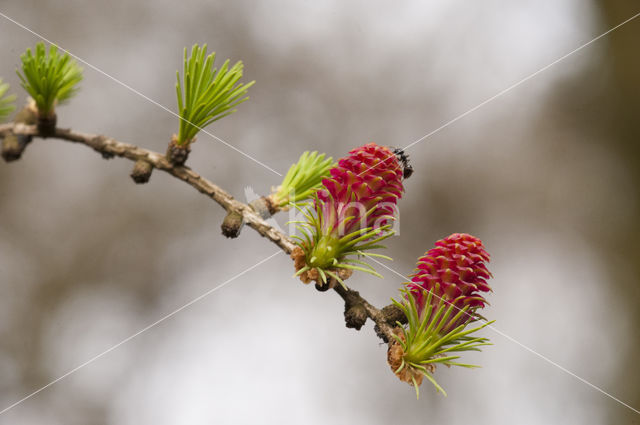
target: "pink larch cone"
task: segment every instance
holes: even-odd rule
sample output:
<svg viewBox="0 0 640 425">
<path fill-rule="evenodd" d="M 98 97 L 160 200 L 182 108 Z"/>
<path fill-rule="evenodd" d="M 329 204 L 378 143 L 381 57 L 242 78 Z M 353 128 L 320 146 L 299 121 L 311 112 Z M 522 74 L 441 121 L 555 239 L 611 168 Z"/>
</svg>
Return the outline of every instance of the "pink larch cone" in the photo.
<svg viewBox="0 0 640 425">
<path fill-rule="evenodd" d="M 389 148 L 372 143 L 351 150 L 348 156 L 340 160 L 337 167 L 330 170 L 331 177 L 323 179 L 324 190 L 318 191 L 318 198 L 323 203 L 322 210 L 325 220 L 325 229 L 327 233 L 338 232 L 341 236 L 363 228 L 372 227 L 380 227 L 389 223 L 396 215 L 397 200 L 401 198 L 403 190 L 402 178 L 403 174 L 402 168 L 396 156 Z M 374 211 L 366 216 L 366 213 L 374 207 Z M 346 217 L 353 217 L 346 221 Z"/>
<path fill-rule="evenodd" d="M 338 165 L 330 170 L 330 177 L 322 180 L 323 188 L 317 192 L 314 208 L 309 210 L 307 228 L 303 229 L 304 239 L 300 238 L 299 248 L 293 254 L 297 273 L 304 283 L 314 280 L 319 283 L 326 282 L 326 274 L 343 284 L 342 279 L 339 275 L 344 269 L 365 271 L 379 276 L 372 267 L 350 257 L 367 255 L 366 251 L 382 247 L 378 242 L 394 234 L 391 225 L 397 214 L 397 203 L 403 192 L 403 169 L 394 152 L 388 148 L 374 143 L 370 143 L 350 151 L 348 156 L 339 161 Z"/>
<path fill-rule="evenodd" d="M 475 319 L 474 311 L 485 306 L 486 302 L 481 293 L 491 291 L 486 279 L 492 277 L 485 264 L 490 261 L 490 256 L 485 250 L 481 240 L 468 234 L 456 233 L 436 242 L 436 247 L 431 249 L 419 258 L 415 272 L 412 276 L 412 283 L 406 285 L 415 296 L 419 311 L 423 308 L 425 300 L 421 289 L 433 291 L 434 296 L 432 302 L 437 304 L 441 297 L 445 302 L 452 303 L 458 310 L 470 306 L 468 313 L 464 315 L 457 322 L 445 327 L 444 332 Z"/>
</svg>

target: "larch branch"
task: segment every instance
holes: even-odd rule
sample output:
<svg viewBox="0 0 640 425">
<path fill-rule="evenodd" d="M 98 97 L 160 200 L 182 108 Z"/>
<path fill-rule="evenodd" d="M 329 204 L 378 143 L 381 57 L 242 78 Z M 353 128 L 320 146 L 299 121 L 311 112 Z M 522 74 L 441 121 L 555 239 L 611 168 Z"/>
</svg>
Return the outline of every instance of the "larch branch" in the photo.
<svg viewBox="0 0 640 425">
<path fill-rule="evenodd" d="M 215 201 L 228 212 L 241 216 L 244 222 L 260 234 L 274 243 L 286 253 L 291 254 L 296 245 L 288 236 L 269 224 L 254 211 L 250 206 L 239 201 L 226 191 L 186 166 L 177 166 L 169 162 L 163 154 L 149 150 L 105 136 L 79 132 L 68 129 L 56 128 L 50 137 L 89 146 L 106 158 L 119 157 L 128 159 L 138 164 L 142 161 L 183 181 Z M 398 309 L 391 305 L 381 309 L 374 307 L 356 291 L 336 285 L 334 289 L 345 301 L 345 317 L 346 325 L 359 330 L 368 318 L 374 321 L 377 335 L 387 343 L 392 339 L 391 334 L 396 321 L 404 321 L 403 314 L 398 315 Z M 43 137 L 35 125 L 28 125 L 20 123 L 9 123 L 0 126 L 0 138 L 5 139 L 15 137 L 29 140 L 33 137 Z M 11 161 L 20 157 L 21 151 L 15 156 L 11 156 Z M 25 149 L 27 142 L 20 145 L 20 149 Z"/>
</svg>

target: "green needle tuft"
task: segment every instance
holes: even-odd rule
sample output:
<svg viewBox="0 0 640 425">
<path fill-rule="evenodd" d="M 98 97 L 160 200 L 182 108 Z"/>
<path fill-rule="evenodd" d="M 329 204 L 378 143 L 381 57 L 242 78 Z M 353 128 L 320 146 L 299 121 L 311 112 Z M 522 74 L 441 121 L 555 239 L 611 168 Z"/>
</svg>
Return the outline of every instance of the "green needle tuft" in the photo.
<svg viewBox="0 0 640 425">
<path fill-rule="evenodd" d="M 176 142 L 178 146 L 186 146 L 193 142 L 197 133 L 210 124 L 236 111 L 235 107 L 249 98 L 246 96 L 248 89 L 256 82 L 252 81 L 246 84 L 240 84 L 239 81 L 243 75 L 243 65 L 240 61 L 230 67 L 229 59 L 225 61 L 220 69 L 214 68 L 215 52 L 207 56 L 207 44 L 200 47 L 196 43 L 192 48 L 189 57 L 185 47 L 182 80 L 178 70 L 176 89 L 180 120 L 178 137 Z"/>
<path fill-rule="evenodd" d="M 274 204 L 280 209 L 284 209 L 290 205 L 310 199 L 313 194 L 322 186 L 322 179 L 329 176 L 329 170 L 336 165 L 331 157 L 328 157 L 324 154 L 320 154 L 316 151 L 311 152 L 305 151 L 301 156 L 296 164 L 294 164 L 290 167 L 281 184 L 271 196 Z"/>
<path fill-rule="evenodd" d="M 45 44 L 41 42 L 36 45 L 34 53 L 29 49 L 21 56 L 22 66 L 22 73 L 18 70 L 16 71 L 21 81 L 22 86 L 34 100 L 40 117 L 50 117 L 54 115 L 56 105 L 67 101 L 77 93 L 79 83 L 82 79 L 82 68 L 72 59 L 68 53 L 59 54 L 57 45 L 51 45 L 47 54 Z"/>
</svg>

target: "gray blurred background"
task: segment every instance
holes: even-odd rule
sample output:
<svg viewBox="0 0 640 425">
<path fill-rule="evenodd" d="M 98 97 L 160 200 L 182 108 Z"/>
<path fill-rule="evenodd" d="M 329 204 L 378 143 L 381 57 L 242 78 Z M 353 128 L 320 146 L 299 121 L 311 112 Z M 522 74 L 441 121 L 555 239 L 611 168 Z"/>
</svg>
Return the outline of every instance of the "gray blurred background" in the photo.
<svg viewBox="0 0 640 425">
<path fill-rule="evenodd" d="M 403 147 L 640 11 L 637 1 L 584 0 L 383 2 L 379 1 L 156 1 L 2 0 L 1 11 L 170 109 L 175 109 L 174 81 L 184 46 L 205 42 L 223 58 L 245 61 L 246 79 L 258 81 L 238 113 L 211 126 L 208 130 L 283 174 L 303 150 L 317 149 L 337 157 L 368 141 Z M 640 400 L 638 349 L 640 253 L 638 211 L 640 172 L 640 93 L 639 18 L 407 150 L 415 170 L 401 202 L 401 234 L 389 242 L 390 267 L 408 275 L 417 257 L 451 232 L 469 232 L 483 239 L 492 256 L 493 288 L 485 314 L 497 329 L 639 410 Z M 445 399 L 426 382 L 417 401 L 412 388 L 397 380 L 386 364 L 386 347 L 374 336 L 370 323 L 359 333 L 344 327 L 342 301 L 332 292 L 320 293 L 292 278 L 292 262 L 281 254 L 0 416 L 0 424 L 253 424 L 257 423 L 370 424 L 639 424 L 640 416 L 492 330 L 485 331 L 495 345 L 465 358 L 484 366 L 477 370 L 439 368 L 435 376 L 450 394 Z M 224 210 L 183 183 L 157 171 L 147 186 L 135 186 L 128 176 L 132 163 L 123 159 L 104 160 L 90 149 L 57 140 L 36 140 L 18 163 L 0 163 L 0 410 L 4 408 L 277 251 L 276 247 L 247 228 L 238 240 L 224 240 L 219 230 Z M 81 93 L 67 106 L 59 108 L 59 124 L 162 151 L 178 127 L 177 118 L 86 66 Z M 280 177 L 203 134 L 195 145 L 188 164 L 241 199 L 247 185 L 264 194 Z M 0 74 L 24 100 L 15 72 L 21 53 L 39 38 L 0 17 Z M 385 280 L 358 274 L 348 282 L 378 306 L 387 304 L 403 280 L 379 266 Z"/>
</svg>

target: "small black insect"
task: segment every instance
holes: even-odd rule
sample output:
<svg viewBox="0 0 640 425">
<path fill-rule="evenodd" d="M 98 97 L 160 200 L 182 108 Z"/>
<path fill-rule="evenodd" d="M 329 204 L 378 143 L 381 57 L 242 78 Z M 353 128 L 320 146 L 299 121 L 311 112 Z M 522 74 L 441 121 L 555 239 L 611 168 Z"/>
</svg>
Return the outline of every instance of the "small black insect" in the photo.
<svg viewBox="0 0 640 425">
<path fill-rule="evenodd" d="M 402 148 L 394 148 L 393 151 L 397 157 L 401 164 L 403 168 L 403 178 L 406 179 L 410 177 L 413 173 L 413 168 L 409 162 L 409 157 Z"/>
</svg>

